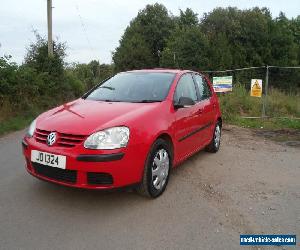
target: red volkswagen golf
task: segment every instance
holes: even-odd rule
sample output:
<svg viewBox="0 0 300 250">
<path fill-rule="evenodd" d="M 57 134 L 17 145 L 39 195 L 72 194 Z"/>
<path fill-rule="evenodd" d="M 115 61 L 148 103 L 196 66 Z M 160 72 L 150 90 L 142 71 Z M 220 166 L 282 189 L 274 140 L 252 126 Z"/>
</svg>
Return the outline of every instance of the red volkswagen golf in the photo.
<svg viewBox="0 0 300 250">
<path fill-rule="evenodd" d="M 95 87 L 81 98 L 53 109 L 42 114 L 35 119 L 30 126 L 22 142 L 27 171 L 34 176 L 41 179 L 63 185 L 82 188 L 99 189 L 109 189 L 136 184 L 137 190 L 141 193 L 151 197 L 156 197 L 163 193 L 167 185 L 171 169 L 198 151 L 204 148 L 210 152 L 217 152 L 220 144 L 222 121 L 218 100 L 208 79 L 197 72 L 178 70 L 155 69 L 124 72 L 114 76 Z"/>
</svg>

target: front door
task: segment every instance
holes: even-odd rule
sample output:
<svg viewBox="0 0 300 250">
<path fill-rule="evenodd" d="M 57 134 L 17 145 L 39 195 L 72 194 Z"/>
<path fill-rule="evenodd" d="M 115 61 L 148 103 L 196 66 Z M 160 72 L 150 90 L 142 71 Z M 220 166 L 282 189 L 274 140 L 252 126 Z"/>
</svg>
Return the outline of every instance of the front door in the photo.
<svg viewBox="0 0 300 250">
<path fill-rule="evenodd" d="M 177 109 L 175 115 L 175 132 L 176 146 L 177 144 L 176 151 L 177 159 L 179 161 L 189 155 L 196 150 L 199 144 L 199 138 L 201 138 L 201 131 L 199 131 L 200 124 L 199 126 L 199 110 L 197 106 L 198 96 L 197 97 L 196 87 L 191 74 L 187 73 L 182 76 L 178 82 L 175 92 L 174 98 L 174 102 L 178 102 L 180 97 L 187 97 L 192 99 L 196 104 L 188 107 Z"/>
</svg>

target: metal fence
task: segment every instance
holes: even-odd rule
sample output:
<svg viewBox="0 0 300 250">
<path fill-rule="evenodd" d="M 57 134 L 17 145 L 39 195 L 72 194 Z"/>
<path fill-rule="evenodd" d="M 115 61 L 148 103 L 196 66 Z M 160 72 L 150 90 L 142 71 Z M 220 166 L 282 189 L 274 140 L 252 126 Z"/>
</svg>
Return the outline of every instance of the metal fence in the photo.
<svg viewBox="0 0 300 250">
<path fill-rule="evenodd" d="M 212 70 L 202 71 L 202 73 L 206 74 L 211 80 L 213 83 L 213 77 L 220 76 L 229 76 L 229 75 L 233 77 L 232 86 L 233 84 L 233 93 L 235 90 L 235 86 L 238 84 L 243 86 L 246 90 L 250 92 L 251 84 L 250 85 L 251 79 L 262 79 L 263 83 L 263 89 L 261 101 L 261 115 L 257 117 L 244 117 L 247 118 L 263 118 L 272 117 L 276 118 L 268 109 L 268 102 L 272 101 L 273 95 L 269 96 L 270 91 L 274 89 L 281 92 L 285 95 L 290 96 L 294 99 L 298 100 L 295 105 L 298 112 L 294 112 L 294 118 L 299 119 L 300 107 L 300 66 L 294 67 L 290 67 L 272 66 L 266 65 L 268 66 L 252 67 L 242 68 L 223 70 Z"/>
</svg>

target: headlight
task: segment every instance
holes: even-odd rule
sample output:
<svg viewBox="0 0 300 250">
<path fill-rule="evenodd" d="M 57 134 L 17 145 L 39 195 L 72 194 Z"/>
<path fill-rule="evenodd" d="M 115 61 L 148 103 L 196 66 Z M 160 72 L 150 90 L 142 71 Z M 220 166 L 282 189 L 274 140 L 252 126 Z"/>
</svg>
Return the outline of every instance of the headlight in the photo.
<svg viewBox="0 0 300 250">
<path fill-rule="evenodd" d="M 32 137 L 35 131 L 36 127 L 36 118 L 30 125 L 28 129 L 27 134 L 29 137 Z"/>
<path fill-rule="evenodd" d="M 129 136 L 130 132 L 128 127 L 114 127 L 101 131 L 97 132 L 89 136 L 84 143 L 84 147 L 86 148 L 93 149 L 115 149 L 119 148 L 126 147 L 129 139 Z"/>
</svg>

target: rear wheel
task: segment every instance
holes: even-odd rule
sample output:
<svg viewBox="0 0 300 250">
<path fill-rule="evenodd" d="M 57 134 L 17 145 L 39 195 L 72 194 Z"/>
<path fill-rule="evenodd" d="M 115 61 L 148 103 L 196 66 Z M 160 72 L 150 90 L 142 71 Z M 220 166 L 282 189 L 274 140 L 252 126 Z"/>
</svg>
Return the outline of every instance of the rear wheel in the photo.
<svg viewBox="0 0 300 250">
<path fill-rule="evenodd" d="M 143 195 L 154 198 L 157 197 L 163 193 L 167 185 L 169 178 L 169 173 L 170 173 L 172 158 L 171 160 L 170 148 L 169 144 L 163 139 L 158 139 L 152 146 L 147 158 L 144 171 L 142 182 L 138 188 L 138 192 Z"/>
<path fill-rule="evenodd" d="M 206 151 L 210 152 L 215 153 L 219 150 L 221 139 L 221 123 L 222 122 L 218 121 L 215 126 L 214 133 L 212 139 L 210 143 L 206 148 Z"/>
</svg>

